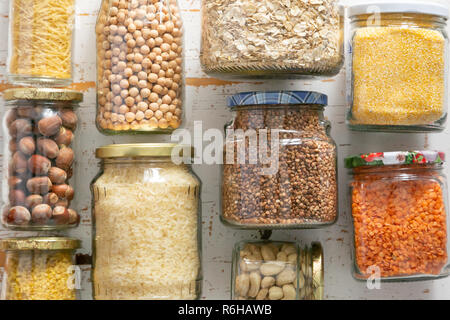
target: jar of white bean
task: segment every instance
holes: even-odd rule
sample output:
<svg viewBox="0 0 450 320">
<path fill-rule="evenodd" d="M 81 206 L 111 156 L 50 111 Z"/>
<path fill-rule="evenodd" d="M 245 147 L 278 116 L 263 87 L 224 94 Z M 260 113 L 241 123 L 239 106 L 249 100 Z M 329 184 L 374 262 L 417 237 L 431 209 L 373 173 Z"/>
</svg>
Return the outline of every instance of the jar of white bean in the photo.
<svg viewBox="0 0 450 320">
<path fill-rule="evenodd" d="M 177 0 L 103 0 L 96 27 L 97 43 L 97 116 L 96 121 L 98 129 L 104 134 L 170 132 L 180 126 L 182 120 L 183 54 L 183 36 L 181 15 Z"/>
</svg>

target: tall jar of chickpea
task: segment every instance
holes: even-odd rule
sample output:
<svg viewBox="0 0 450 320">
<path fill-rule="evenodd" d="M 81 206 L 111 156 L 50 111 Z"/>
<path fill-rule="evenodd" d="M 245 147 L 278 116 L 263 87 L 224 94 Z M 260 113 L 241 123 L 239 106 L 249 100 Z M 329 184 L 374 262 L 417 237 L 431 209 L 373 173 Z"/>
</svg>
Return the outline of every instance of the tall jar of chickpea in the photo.
<svg viewBox="0 0 450 320">
<path fill-rule="evenodd" d="M 96 28 L 97 44 L 97 112 L 96 121 L 98 129 L 104 134 L 139 133 L 170 133 L 182 124 L 183 53 L 183 36 L 181 15 L 177 0 L 103 0 L 101 6 Z"/>
</svg>

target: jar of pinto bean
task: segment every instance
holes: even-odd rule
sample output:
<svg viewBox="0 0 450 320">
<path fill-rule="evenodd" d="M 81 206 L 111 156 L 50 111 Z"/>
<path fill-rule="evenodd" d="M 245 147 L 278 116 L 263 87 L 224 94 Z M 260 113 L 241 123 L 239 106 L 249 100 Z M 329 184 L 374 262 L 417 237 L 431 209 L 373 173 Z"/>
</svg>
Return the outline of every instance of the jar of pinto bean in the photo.
<svg viewBox="0 0 450 320">
<path fill-rule="evenodd" d="M 222 221 L 232 227 L 252 229 L 301 228 L 316 228 L 332 224 L 336 221 L 338 204 L 337 189 L 337 148 L 329 134 L 330 124 L 324 117 L 324 108 L 327 104 L 327 96 L 319 93 L 301 91 L 289 92 L 253 92 L 237 94 L 228 99 L 228 105 L 233 111 L 233 120 L 226 125 L 226 136 L 222 182 Z"/>
<path fill-rule="evenodd" d="M 31 88 L 8 89 L 3 93 L 7 108 L 3 121 L 4 136 L 5 140 L 2 194 L 3 211 L 2 222 L 5 227 L 15 230 L 52 230 L 78 226 L 80 217 L 71 204 L 75 194 L 73 174 L 74 152 L 72 146 L 74 135 L 78 120 L 74 110 L 83 98 L 83 94 L 75 91 L 59 89 Z"/>
<path fill-rule="evenodd" d="M 447 180 L 442 171 L 445 159 L 445 153 L 436 151 L 420 151 L 402 152 L 386 152 L 363 154 L 346 158 L 345 164 L 351 171 L 353 179 L 350 183 L 350 199 L 354 230 L 354 277 L 360 281 L 375 277 L 383 281 L 400 281 L 434 279 L 450 275 L 448 231 L 449 227 L 448 212 L 448 199 Z"/>
<path fill-rule="evenodd" d="M 103 134 L 138 133 L 169 133 L 179 127 L 182 121 L 183 55 L 183 36 L 181 15 L 177 0 L 103 0 L 101 6 L 96 27 L 97 45 L 97 127 Z"/>
</svg>

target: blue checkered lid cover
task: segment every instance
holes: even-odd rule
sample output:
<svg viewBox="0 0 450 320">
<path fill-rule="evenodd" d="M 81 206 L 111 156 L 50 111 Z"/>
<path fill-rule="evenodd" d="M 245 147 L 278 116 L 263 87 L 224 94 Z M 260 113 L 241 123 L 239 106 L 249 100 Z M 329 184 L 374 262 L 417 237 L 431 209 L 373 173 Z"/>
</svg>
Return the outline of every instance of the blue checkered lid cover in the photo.
<svg viewBox="0 0 450 320">
<path fill-rule="evenodd" d="M 247 92 L 241 93 L 228 97 L 227 101 L 228 107 L 258 105 L 285 105 L 310 104 L 326 106 L 328 103 L 328 99 L 327 95 L 316 92 L 308 91 L 269 91 L 267 92 Z"/>
</svg>

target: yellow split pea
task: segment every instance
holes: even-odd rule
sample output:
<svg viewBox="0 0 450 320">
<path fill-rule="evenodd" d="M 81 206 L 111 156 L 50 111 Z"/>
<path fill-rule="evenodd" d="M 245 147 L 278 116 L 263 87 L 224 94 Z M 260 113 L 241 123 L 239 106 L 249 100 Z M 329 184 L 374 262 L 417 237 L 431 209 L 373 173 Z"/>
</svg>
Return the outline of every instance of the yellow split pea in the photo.
<svg viewBox="0 0 450 320">
<path fill-rule="evenodd" d="M 445 93 L 445 39 L 441 32 L 434 30 L 421 28 L 383 27 L 369 27 L 358 29 L 355 34 L 353 41 L 353 89 L 352 124 L 381 125 L 421 125 L 433 123 L 438 120 L 444 115 Z"/>
</svg>

